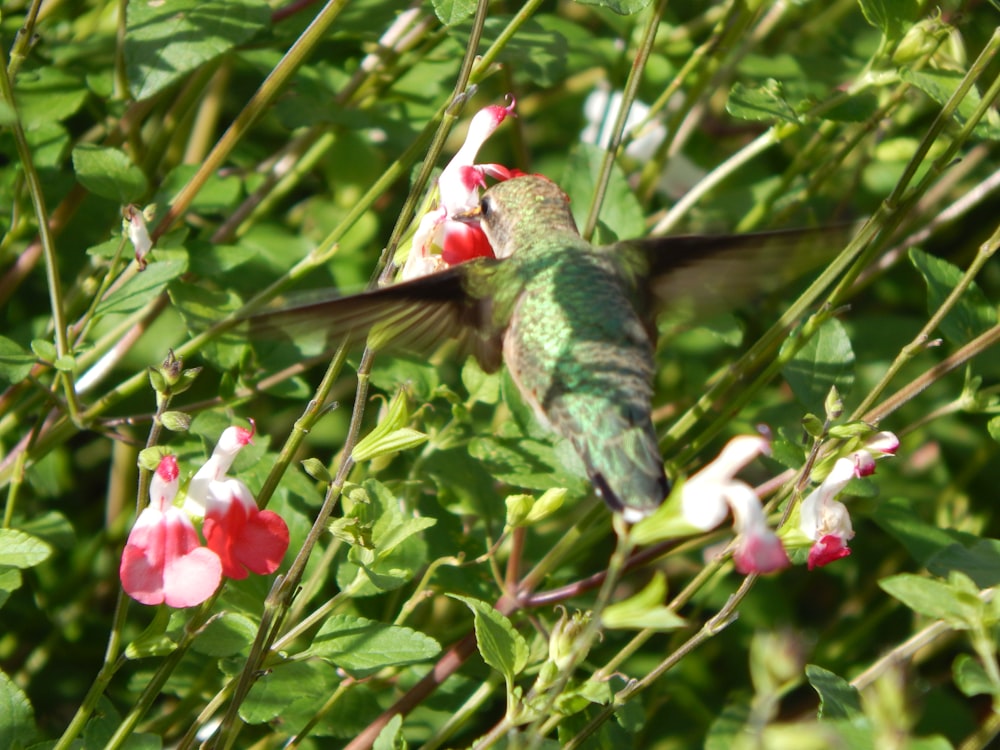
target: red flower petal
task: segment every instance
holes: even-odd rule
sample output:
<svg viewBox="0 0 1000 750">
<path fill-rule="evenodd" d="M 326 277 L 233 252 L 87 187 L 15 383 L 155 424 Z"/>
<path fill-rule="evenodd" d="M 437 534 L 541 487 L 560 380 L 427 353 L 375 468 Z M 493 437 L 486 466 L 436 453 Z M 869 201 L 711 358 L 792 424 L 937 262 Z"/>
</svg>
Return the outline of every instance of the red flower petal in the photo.
<svg viewBox="0 0 1000 750">
<path fill-rule="evenodd" d="M 807 561 L 808 569 L 812 570 L 816 567 L 821 567 L 850 555 L 851 551 L 843 538 L 829 533 L 815 543 L 810 550 Z"/>
<path fill-rule="evenodd" d="M 790 562 L 786 552 L 779 538 L 771 532 L 764 534 L 746 534 L 738 544 L 733 557 L 736 570 L 742 574 L 756 573 L 763 574 L 774 572 L 789 566 Z"/>
<path fill-rule="evenodd" d="M 272 573 L 280 565 L 289 543 L 289 533 L 286 523 L 279 515 L 271 511 L 259 511 L 248 490 L 235 480 L 218 483 L 210 492 L 211 498 L 207 509 L 203 530 L 208 548 L 221 558 L 223 575 L 237 580 L 247 577 L 249 571 L 263 575 Z"/>
<path fill-rule="evenodd" d="M 454 265 L 478 257 L 492 258 L 496 256 L 485 234 L 481 228 L 455 221 L 446 221 L 444 225 L 444 235 L 441 256 L 442 260 L 449 265 Z"/>
<path fill-rule="evenodd" d="M 120 565 L 120 576 L 123 588 L 128 595 L 143 604 L 154 605 L 165 603 L 173 607 L 189 607 L 202 603 L 214 593 L 221 579 L 222 567 L 217 554 L 200 546 L 197 534 L 189 519 L 178 508 L 169 508 L 163 512 L 148 507 L 140 516 L 128 539 Z"/>
</svg>

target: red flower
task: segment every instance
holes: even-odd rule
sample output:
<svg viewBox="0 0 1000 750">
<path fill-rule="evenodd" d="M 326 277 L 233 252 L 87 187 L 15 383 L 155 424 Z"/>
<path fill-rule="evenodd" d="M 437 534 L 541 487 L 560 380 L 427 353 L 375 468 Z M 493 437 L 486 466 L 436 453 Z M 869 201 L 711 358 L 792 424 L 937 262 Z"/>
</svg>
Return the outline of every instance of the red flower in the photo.
<svg viewBox="0 0 1000 750">
<path fill-rule="evenodd" d="M 217 554 L 201 546 L 193 524 L 182 510 L 172 505 L 178 486 L 178 468 L 175 456 L 164 456 L 158 467 L 150 484 L 150 505 L 142 511 L 129 535 L 120 566 L 120 576 L 123 588 L 129 596 L 143 604 L 154 605 L 165 603 L 169 606 L 181 608 L 199 605 L 213 594 L 221 580 L 222 566 Z"/>
<path fill-rule="evenodd" d="M 289 545 L 289 533 L 287 525 L 278 514 L 268 510 L 259 510 L 251 493 L 243 483 L 235 479 L 210 482 L 203 530 L 208 548 L 221 557 L 223 574 L 232 579 L 243 579 L 248 575 L 247 570 L 263 575 L 271 574 L 278 568 Z"/>
</svg>

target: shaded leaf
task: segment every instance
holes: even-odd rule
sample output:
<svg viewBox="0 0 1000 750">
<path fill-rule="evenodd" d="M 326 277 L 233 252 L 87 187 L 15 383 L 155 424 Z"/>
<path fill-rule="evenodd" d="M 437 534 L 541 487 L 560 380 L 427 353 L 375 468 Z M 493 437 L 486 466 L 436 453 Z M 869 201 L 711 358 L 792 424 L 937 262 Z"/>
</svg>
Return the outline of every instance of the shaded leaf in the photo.
<svg viewBox="0 0 1000 750">
<path fill-rule="evenodd" d="M 849 337 L 842 323 L 834 317 L 825 321 L 818 330 L 783 369 L 783 374 L 798 399 L 810 412 L 823 414 L 826 396 L 834 385 L 842 395 L 849 393 L 854 380 L 854 370 L 855 358 Z"/>
<path fill-rule="evenodd" d="M 862 714 L 859 692 L 845 680 L 834 673 L 814 665 L 807 665 L 805 671 L 808 681 L 818 694 L 820 699 L 820 706 L 819 715 L 826 720 L 844 719 L 851 719 Z"/>
<path fill-rule="evenodd" d="M 946 338 L 954 344 L 963 345 L 976 336 L 991 328 L 997 321 L 996 311 L 976 284 L 972 282 L 940 323 L 940 329 Z M 947 261 L 914 248 L 910 252 L 910 260 L 925 279 L 928 289 L 928 311 L 933 315 L 961 280 L 963 274 L 960 269 Z"/>
<path fill-rule="evenodd" d="M 35 356 L 10 339 L 0 336 L 0 381 L 12 384 L 19 383 L 27 378 L 36 362 Z"/>
</svg>

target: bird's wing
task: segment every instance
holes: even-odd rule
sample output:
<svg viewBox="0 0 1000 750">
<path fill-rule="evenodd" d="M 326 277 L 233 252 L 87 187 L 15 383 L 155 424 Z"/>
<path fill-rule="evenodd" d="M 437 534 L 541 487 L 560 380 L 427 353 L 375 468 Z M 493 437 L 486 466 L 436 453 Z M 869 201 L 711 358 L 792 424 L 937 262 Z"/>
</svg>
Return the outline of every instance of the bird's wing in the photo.
<svg viewBox="0 0 1000 750">
<path fill-rule="evenodd" d="M 701 316 L 729 309 L 781 288 L 835 256 L 851 236 L 851 225 L 814 229 L 802 229 L 733 235 L 699 235 L 646 238 L 626 243 L 640 249 L 645 260 L 651 304 L 657 313 L 669 305 Z"/>
<path fill-rule="evenodd" d="M 257 339 L 294 338 L 298 334 L 314 335 L 317 330 L 324 332 L 331 349 L 346 340 L 349 346 L 368 344 L 372 349 L 402 351 L 427 356 L 446 340 L 456 339 L 463 354 L 474 354 L 486 371 L 496 370 L 500 363 L 500 332 L 494 329 L 489 296 L 475 292 L 498 261 L 479 259 L 408 281 L 353 295 L 327 298 L 254 314 L 249 319 L 252 337 Z"/>
</svg>

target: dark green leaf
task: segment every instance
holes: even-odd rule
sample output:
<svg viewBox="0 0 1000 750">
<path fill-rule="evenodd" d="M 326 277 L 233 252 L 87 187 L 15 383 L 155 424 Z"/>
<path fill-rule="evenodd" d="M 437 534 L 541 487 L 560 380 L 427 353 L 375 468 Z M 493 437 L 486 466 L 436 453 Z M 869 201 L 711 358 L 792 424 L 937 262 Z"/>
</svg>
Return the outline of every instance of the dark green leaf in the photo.
<svg viewBox="0 0 1000 750">
<path fill-rule="evenodd" d="M 231 656 L 242 652 L 249 647 L 253 641 L 258 629 L 258 623 L 245 615 L 233 612 L 224 612 L 221 616 L 214 618 L 200 632 L 192 645 L 193 650 L 206 656 L 219 657 Z"/>
<path fill-rule="evenodd" d="M 820 708 L 819 715 L 826 720 L 849 719 L 862 715 L 859 692 L 845 680 L 833 673 L 815 665 L 807 665 L 805 671 L 810 684 L 818 693 L 820 700 Z"/>
<path fill-rule="evenodd" d="M 122 204 L 138 202 L 144 197 L 148 189 L 148 185 L 145 175 L 129 158 L 123 151 L 110 147 L 103 147 L 91 144 L 81 144 L 74 148 L 72 155 L 73 167 L 78 181 L 91 192 Z"/>
<path fill-rule="evenodd" d="M 952 544 L 930 557 L 926 563 L 927 569 L 935 575 L 946 577 L 953 571 L 961 572 L 970 577 L 979 588 L 987 588 L 1000 584 L 1000 541 L 993 539 L 981 539 L 967 547 L 957 543 Z"/>
<path fill-rule="evenodd" d="M 263 673 L 254 683 L 245 701 L 241 704 L 239 714 L 244 721 L 251 724 L 259 724 L 267 722 L 283 714 L 294 703 L 305 700 L 311 704 L 317 695 L 327 695 L 332 692 L 338 680 L 333 668 L 320 660 L 290 661 L 279 664 Z M 304 686 L 308 686 L 308 690 L 303 690 Z"/>
<path fill-rule="evenodd" d="M 326 620 L 314 639 L 308 653 L 326 660 L 346 670 L 356 677 L 367 676 L 384 667 L 418 663 L 432 658 L 440 653 L 440 645 L 433 638 L 411 629 L 347 615 L 337 615 Z"/>
<path fill-rule="evenodd" d="M 270 7 L 262 0 L 174 0 L 164 3 L 145 1 L 128 3 L 126 36 L 124 52 L 130 92 L 138 101 L 152 96 L 208 61 L 214 59 L 235 46 L 248 40 L 267 26 L 270 16 Z"/>
</svg>

